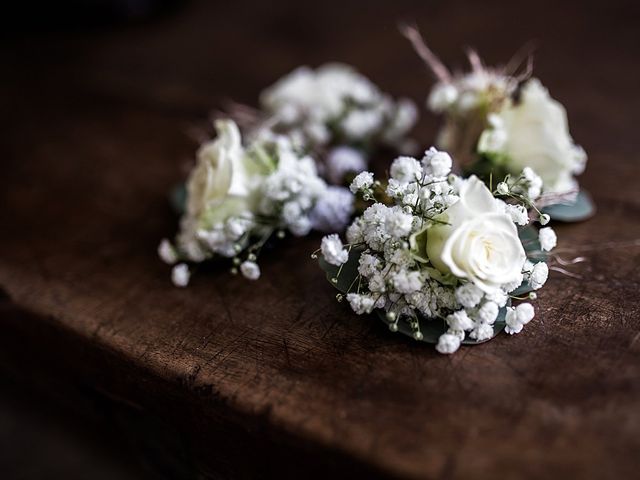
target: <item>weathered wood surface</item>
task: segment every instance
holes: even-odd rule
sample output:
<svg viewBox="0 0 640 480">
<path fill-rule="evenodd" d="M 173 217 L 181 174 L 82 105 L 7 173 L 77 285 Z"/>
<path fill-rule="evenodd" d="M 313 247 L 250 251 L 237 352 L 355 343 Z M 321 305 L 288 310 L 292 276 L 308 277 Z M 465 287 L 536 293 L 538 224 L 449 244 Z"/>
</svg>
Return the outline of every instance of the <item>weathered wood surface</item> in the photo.
<svg viewBox="0 0 640 480">
<path fill-rule="evenodd" d="M 57 395 L 74 386 L 89 387 L 166 421 L 186 438 L 193 461 L 211 475 L 295 474 L 307 465 L 309 477 L 333 471 L 397 477 L 448 478 L 633 478 L 640 467 L 640 247 L 591 248 L 596 245 L 640 239 L 638 88 L 640 84 L 638 10 L 634 3 L 534 2 L 530 3 L 383 2 L 249 3 L 191 2 L 171 16 L 140 25 L 94 31 L 9 37 L 2 44 L 0 226 L 0 285 L 5 294 L 0 317 L 0 356 L 15 373 L 37 368 L 59 379 Z M 206 124 L 207 111 L 225 96 L 254 104 L 259 90 L 296 65 L 337 59 L 352 63 L 386 89 L 423 101 L 431 80 L 405 41 L 396 33 L 397 20 L 415 20 L 445 61 L 463 65 L 462 46 L 475 45 L 488 63 L 505 61 L 529 39 L 537 40 L 536 73 L 569 109 L 572 133 L 590 155 L 588 170 L 580 180 L 598 202 L 598 216 L 583 224 L 557 226 L 561 246 L 588 257 L 575 280 L 555 273 L 537 300 L 538 316 L 521 335 L 501 337 L 450 357 L 386 331 L 377 320 L 353 315 L 334 299 L 334 292 L 309 256 L 320 238 L 286 242 L 262 262 L 264 278 L 255 284 L 214 269 L 197 275 L 188 290 L 171 287 L 168 268 L 155 257 L 158 240 L 173 233 L 176 223 L 165 194 L 182 176 L 196 146 L 187 133 Z M 423 119 L 416 133 L 425 145 L 435 135 L 436 119 Z"/>
</svg>

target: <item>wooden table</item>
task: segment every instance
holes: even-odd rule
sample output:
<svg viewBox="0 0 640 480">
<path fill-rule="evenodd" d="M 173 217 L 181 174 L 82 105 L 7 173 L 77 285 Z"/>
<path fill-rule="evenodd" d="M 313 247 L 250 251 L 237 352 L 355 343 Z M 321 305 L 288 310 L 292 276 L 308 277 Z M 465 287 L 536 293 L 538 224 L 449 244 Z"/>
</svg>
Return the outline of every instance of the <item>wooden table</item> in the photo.
<svg viewBox="0 0 640 480">
<path fill-rule="evenodd" d="M 351 475 L 412 478 L 633 478 L 640 468 L 640 246 L 601 246 L 640 239 L 639 10 L 635 3 L 542 2 L 331 2 L 232 2 L 214 6 L 207 2 L 190 2 L 169 15 L 122 27 L 10 36 L 2 43 L 0 241 L 0 355 L 3 371 L 44 385 L 46 393 L 79 402 L 78 413 L 107 410 L 156 459 L 167 476 L 242 477 Z M 559 245 L 589 259 L 577 269 L 580 280 L 554 273 L 537 301 L 538 316 L 519 336 L 502 335 L 490 343 L 447 356 L 390 332 L 375 319 L 350 315 L 309 256 L 320 240 L 317 235 L 301 241 L 285 240 L 277 251 L 262 260 L 263 278 L 254 284 L 215 268 L 196 276 L 188 289 L 175 289 L 155 252 L 159 239 L 172 234 L 177 224 L 165 197 L 171 186 L 182 179 L 196 147 L 191 134 L 206 127 L 208 111 L 226 97 L 255 104 L 259 90 L 299 64 L 339 60 L 352 63 L 387 90 L 423 101 L 432 81 L 396 27 L 397 20 L 416 20 L 433 48 L 450 64 L 463 65 L 462 46 L 475 46 L 488 63 L 504 62 L 529 39 L 537 40 L 536 73 L 569 111 L 573 136 L 589 153 L 588 169 L 580 181 L 596 199 L 599 214 L 587 223 L 557 226 Z M 426 113 L 415 134 L 426 147 L 435 135 L 437 120 Z"/>
</svg>

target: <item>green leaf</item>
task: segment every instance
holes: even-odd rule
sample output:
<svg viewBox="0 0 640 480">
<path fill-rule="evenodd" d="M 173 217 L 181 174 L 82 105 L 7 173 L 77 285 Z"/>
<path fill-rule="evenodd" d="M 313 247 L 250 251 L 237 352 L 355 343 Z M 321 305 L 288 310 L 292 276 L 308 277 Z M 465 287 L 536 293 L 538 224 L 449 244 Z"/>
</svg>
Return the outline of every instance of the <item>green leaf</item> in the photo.
<svg viewBox="0 0 640 480">
<path fill-rule="evenodd" d="M 433 344 L 437 344 L 439 337 L 447 331 L 448 327 L 443 319 L 427 319 L 423 317 L 419 317 L 420 329 L 423 335 L 422 342 Z M 475 345 L 486 342 L 492 339 L 504 329 L 505 325 L 506 307 L 503 307 L 499 312 L 498 316 L 493 326 L 494 332 L 491 338 L 481 341 L 474 340 L 467 334 L 461 343 L 465 345 Z M 402 317 L 398 322 L 398 332 L 413 338 L 413 331 L 408 322 Z M 381 310 L 376 310 L 376 315 L 388 326 L 391 322 L 386 317 L 386 313 Z"/>
<path fill-rule="evenodd" d="M 350 252 L 348 261 L 342 266 L 342 271 L 339 267 L 329 264 L 320 255 L 319 260 L 320 267 L 325 271 L 328 281 L 343 294 L 347 293 L 354 282 L 358 275 L 359 258 L 364 248 L 353 248 Z M 337 283 L 335 283 L 331 280 L 337 277 Z M 352 291 L 357 287 L 357 282 L 356 282 Z M 340 274 L 338 277 L 338 272 L 340 269 Z"/>
<path fill-rule="evenodd" d="M 525 250 L 528 259 L 534 263 L 547 260 L 548 256 L 547 252 L 542 251 L 541 248 L 538 236 L 538 230 L 530 224 L 523 227 L 519 227 L 518 233 Z M 524 281 L 518 288 L 510 293 L 510 295 L 519 296 L 525 295 L 533 291 L 528 282 Z"/>
<path fill-rule="evenodd" d="M 542 251 L 539 239 L 538 229 L 531 225 L 526 225 L 526 226 L 518 228 L 518 233 L 528 259 L 535 263 L 541 261 L 546 261 L 549 253 Z"/>
<path fill-rule="evenodd" d="M 522 296 L 526 295 L 534 290 L 529 284 L 527 281 L 523 281 L 521 285 L 516 289 L 509 293 L 510 295 L 518 297 L 522 297 Z"/>
<path fill-rule="evenodd" d="M 178 215 L 182 215 L 186 209 L 187 194 L 186 185 L 182 183 L 173 187 L 169 195 L 169 201 L 172 208 Z"/>
<path fill-rule="evenodd" d="M 350 286 L 352 291 L 356 291 L 358 271 L 359 259 L 363 249 L 360 248 L 351 250 L 348 261 L 342 267 L 337 283 L 331 281 L 338 273 L 339 267 L 329 264 L 320 256 L 319 261 L 320 267 L 325 271 L 328 281 L 338 290 L 344 294 L 348 293 Z M 421 317 L 419 318 L 421 330 L 423 337 L 421 341 L 430 344 L 436 344 L 439 338 L 448 328 L 443 320 L 439 319 L 429 319 Z M 494 325 L 494 334 L 492 338 L 505 328 L 505 323 L 506 308 L 502 308 Z M 402 318 L 398 321 L 398 332 L 402 333 L 413 338 L 413 331 L 406 319 Z M 381 309 L 377 309 L 375 313 L 387 326 L 391 323 L 386 317 L 386 312 Z M 471 338 L 467 335 L 462 343 L 466 345 L 473 345 L 486 342 L 490 339 L 479 342 Z"/>
<path fill-rule="evenodd" d="M 544 207 L 542 211 L 550 216 L 552 220 L 564 222 L 576 222 L 583 221 L 593 216 L 596 210 L 595 205 L 589 193 L 584 190 L 580 190 L 574 202 L 568 203 L 561 203 Z"/>
</svg>

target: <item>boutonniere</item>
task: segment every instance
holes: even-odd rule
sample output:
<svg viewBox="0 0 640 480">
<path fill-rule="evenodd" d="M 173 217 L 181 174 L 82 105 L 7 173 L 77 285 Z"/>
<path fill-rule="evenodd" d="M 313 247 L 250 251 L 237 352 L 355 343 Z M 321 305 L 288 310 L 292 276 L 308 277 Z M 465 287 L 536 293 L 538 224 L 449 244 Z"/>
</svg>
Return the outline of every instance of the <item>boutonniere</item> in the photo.
<svg viewBox="0 0 640 480">
<path fill-rule="evenodd" d="M 344 183 L 346 178 L 367 169 L 370 155 L 384 148 L 389 148 L 397 152 L 408 153 L 415 151 L 416 143 L 407 136 L 416 121 L 418 113 L 415 104 L 407 98 L 395 99 L 383 92 L 370 80 L 350 66 L 338 63 L 329 63 L 314 69 L 304 66 L 296 69 L 263 91 L 260 97 L 261 110 L 264 117 L 253 129 L 258 135 L 262 131 L 273 131 L 286 134 L 296 146 L 312 153 L 319 162 L 319 170 L 329 183 L 340 185 Z"/>
<path fill-rule="evenodd" d="M 255 280 L 261 275 L 257 261 L 264 247 L 275 237 L 283 237 L 288 233 L 297 236 L 307 235 L 312 228 L 337 231 L 350 220 L 353 208 L 353 197 L 348 191 L 335 187 L 329 187 L 318 174 L 315 161 L 311 157 L 296 150 L 288 138 L 274 134 L 244 144 L 237 126 L 232 120 L 220 120 L 215 123 L 217 138 L 203 144 L 197 152 L 197 161 L 189 176 L 186 186 L 186 198 L 182 199 L 181 206 L 183 211 L 179 231 L 174 242 L 163 240 L 158 248 L 160 257 L 167 263 L 174 265 L 172 277 L 176 286 L 187 286 L 193 268 L 202 262 L 216 258 L 231 258 L 231 273 L 240 273 L 248 279 Z"/>
<path fill-rule="evenodd" d="M 451 173 L 452 159 L 448 154 L 431 148 L 421 160 L 410 157 L 399 157 L 390 166 L 390 178 L 385 187 L 369 172 L 362 172 L 353 180 L 350 189 L 372 204 L 346 230 L 346 244 L 335 234 L 324 237 L 320 249 L 320 263 L 332 284 L 339 290 L 338 301 L 346 300 L 356 314 L 376 313 L 392 331 L 407 334 L 417 340 L 435 344 L 440 353 L 453 353 L 463 344 L 475 344 L 487 341 L 503 329 L 510 334 L 517 334 L 534 316 L 534 307 L 526 301 L 514 306 L 513 301 L 536 299 L 535 291 L 545 285 L 548 275 L 547 254 L 556 244 L 556 235 L 549 226 L 537 230 L 530 225 L 530 216 L 545 225 L 549 217 L 536 211 L 534 201 L 541 188 L 540 179 L 529 169 L 517 176 L 511 175 L 491 188 L 473 175 L 466 179 Z"/>
<path fill-rule="evenodd" d="M 543 208 L 557 220 L 574 221 L 586 219 L 594 214 L 594 205 L 587 192 L 579 188 L 576 176 L 584 171 L 587 159 L 584 149 L 575 143 L 570 134 L 566 110 L 562 104 L 552 97 L 539 79 L 532 77 L 532 60 L 530 56 L 525 66 L 519 73 L 516 61 L 502 68 L 486 67 L 476 52 L 470 49 L 468 56 L 471 68 L 468 72 L 453 74 L 428 48 L 415 28 L 405 27 L 402 32 L 412 43 L 416 51 L 430 68 L 437 80 L 428 97 L 427 106 L 434 113 L 442 115 L 444 123 L 438 135 L 437 146 L 452 153 L 467 174 L 475 174 L 487 181 L 491 172 L 496 179 L 508 174 L 517 175 L 526 167 L 533 169 L 544 181 L 543 195 L 538 199 L 538 207 Z"/>
<path fill-rule="evenodd" d="M 197 154 L 197 161 L 185 186 L 174 189 L 172 199 L 175 209 L 182 214 L 179 232 L 174 242 L 164 239 L 157 250 L 166 263 L 174 265 L 172 276 L 174 284 L 186 287 L 194 267 L 205 261 L 221 257 L 232 259 L 231 271 L 254 280 L 261 276 L 257 260 L 263 248 L 275 237 L 307 235 L 312 229 L 324 232 L 343 231 L 353 215 L 354 197 L 343 185 L 346 179 L 367 168 L 369 154 L 385 146 L 400 150 L 411 148 L 413 144 L 406 136 L 417 119 L 417 109 L 409 99 L 394 100 L 353 68 L 342 64 L 327 64 L 315 70 L 305 67 L 298 68 L 265 90 L 260 97 L 261 111 L 233 103 L 228 117 L 218 115 L 215 138 L 202 144 Z M 242 136 L 238 124 L 242 125 Z"/>
</svg>

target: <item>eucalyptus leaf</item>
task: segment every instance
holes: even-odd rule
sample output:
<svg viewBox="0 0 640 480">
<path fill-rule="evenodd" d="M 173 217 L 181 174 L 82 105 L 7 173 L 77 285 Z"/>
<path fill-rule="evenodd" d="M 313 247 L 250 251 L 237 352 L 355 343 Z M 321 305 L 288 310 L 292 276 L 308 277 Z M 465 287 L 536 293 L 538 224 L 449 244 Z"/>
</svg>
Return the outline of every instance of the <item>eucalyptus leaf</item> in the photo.
<svg viewBox="0 0 640 480">
<path fill-rule="evenodd" d="M 521 285 L 516 289 L 510 292 L 509 294 L 513 296 L 520 297 L 521 297 L 530 293 L 534 291 L 534 290 L 529 284 L 527 281 L 523 281 Z"/>
<path fill-rule="evenodd" d="M 542 251 L 539 239 L 538 229 L 531 225 L 527 225 L 518 229 L 518 234 L 523 246 L 528 259 L 535 263 L 541 261 L 546 261 L 548 257 L 547 252 Z"/>
<path fill-rule="evenodd" d="M 566 203 L 562 203 L 551 205 L 544 207 L 542 211 L 550 216 L 552 220 L 564 222 L 576 222 L 583 221 L 593 216 L 596 210 L 595 205 L 589 193 L 584 190 L 580 190 L 578 193 L 574 202 Z"/>
<path fill-rule="evenodd" d="M 440 336 L 445 333 L 448 329 L 446 322 L 442 319 L 426 319 L 419 316 L 420 330 L 423 336 L 420 341 L 431 344 L 437 344 Z M 467 345 L 475 345 L 486 342 L 492 339 L 502 331 L 505 327 L 506 307 L 503 307 L 499 312 L 498 316 L 493 326 L 494 332 L 491 338 L 481 341 L 474 340 L 467 334 L 461 343 Z M 398 332 L 413 338 L 413 331 L 408 322 L 402 317 L 398 322 Z M 378 308 L 375 313 L 387 326 L 392 323 L 386 317 L 386 312 Z"/>
<path fill-rule="evenodd" d="M 343 294 L 347 293 L 354 283 L 358 275 L 359 258 L 363 250 L 362 248 L 353 248 L 349 253 L 349 258 L 342 268 L 329 264 L 320 255 L 319 260 L 320 267 L 325 271 L 328 281 Z M 334 278 L 337 278 L 337 283 L 332 282 Z M 356 291 L 353 287 L 351 290 Z M 337 274 L 340 270 L 340 275 Z"/>
<path fill-rule="evenodd" d="M 182 183 L 173 187 L 169 195 L 169 201 L 172 208 L 178 215 L 182 215 L 186 209 L 187 194 L 186 185 Z"/>
</svg>

